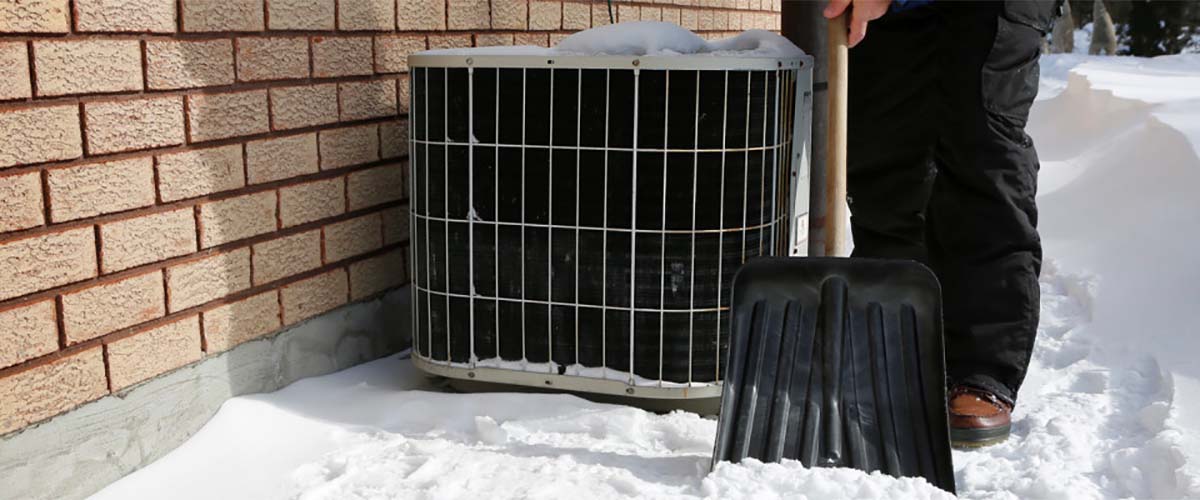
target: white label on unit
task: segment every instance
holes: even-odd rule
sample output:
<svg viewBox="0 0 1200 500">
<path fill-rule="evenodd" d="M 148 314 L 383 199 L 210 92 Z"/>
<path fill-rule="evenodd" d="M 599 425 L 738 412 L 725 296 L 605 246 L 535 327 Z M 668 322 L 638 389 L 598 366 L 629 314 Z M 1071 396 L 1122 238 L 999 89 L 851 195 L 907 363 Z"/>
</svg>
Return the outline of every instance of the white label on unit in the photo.
<svg viewBox="0 0 1200 500">
<path fill-rule="evenodd" d="M 808 248 L 808 237 L 809 233 L 808 220 L 808 213 L 797 215 L 793 225 L 793 238 L 790 255 L 793 256 L 807 256 Z"/>
</svg>

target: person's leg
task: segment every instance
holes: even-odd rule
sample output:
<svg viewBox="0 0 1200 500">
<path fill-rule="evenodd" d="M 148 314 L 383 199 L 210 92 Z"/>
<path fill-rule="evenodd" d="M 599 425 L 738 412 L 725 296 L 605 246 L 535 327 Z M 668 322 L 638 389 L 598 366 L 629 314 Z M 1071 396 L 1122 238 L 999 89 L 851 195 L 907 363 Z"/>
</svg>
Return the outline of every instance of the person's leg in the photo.
<svg viewBox="0 0 1200 500">
<path fill-rule="evenodd" d="M 948 3 L 943 6 L 949 38 L 942 51 L 943 74 L 939 82 L 943 122 L 935 154 L 938 173 L 928 208 L 928 239 L 930 262 L 943 285 L 947 362 L 951 383 L 983 389 L 1012 406 L 1027 369 L 1036 334 L 1039 314 L 1039 275 L 1042 257 L 1035 200 L 1039 159 L 1024 128 L 1038 84 L 1038 59 L 1042 38 L 1052 19 L 1054 2 L 1012 2 L 1005 3 Z"/>
<path fill-rule="evenodd" d="M 855 257 L 906 258 L 925 262 L 925 208 L 933 178 L 932 148 L 937 134 L 937 121 L 932 118 L 936 108 L 937 46 L 943 32 L 937 12 L 929 8 L 916 8 L 904 12 L 890 13 L 870 24 L 869 33 L 862 43 L 849 52 L 849 78 L 847 183 Z"/>
</svg>

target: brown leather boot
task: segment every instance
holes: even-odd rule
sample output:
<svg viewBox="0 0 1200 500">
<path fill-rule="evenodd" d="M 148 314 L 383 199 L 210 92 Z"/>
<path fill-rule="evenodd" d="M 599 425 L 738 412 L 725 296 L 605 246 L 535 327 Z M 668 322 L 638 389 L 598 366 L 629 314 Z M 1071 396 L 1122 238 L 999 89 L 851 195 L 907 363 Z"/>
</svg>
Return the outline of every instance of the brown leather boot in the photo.
<svg viewBox="0 0 1200 500">
<path fill-rule="evenodd" d="M 967 386 L 958 386 L 950 389 L 948 405 L 951 445 L 957 448 L 976 448 L 1001 443 L 1010 435 L 1012 406 L 986 390 Z"/>
</svg>

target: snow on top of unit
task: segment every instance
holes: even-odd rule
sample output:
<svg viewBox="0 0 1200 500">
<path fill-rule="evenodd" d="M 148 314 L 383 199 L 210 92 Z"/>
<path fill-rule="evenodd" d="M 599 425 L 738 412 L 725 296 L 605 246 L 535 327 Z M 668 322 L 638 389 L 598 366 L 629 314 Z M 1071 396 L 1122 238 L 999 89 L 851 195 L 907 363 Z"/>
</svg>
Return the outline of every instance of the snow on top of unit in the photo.
<svg viewBox="0 0 1200 500">
<path fill-rule="evenodd" d="M 668 22 L 646 21 L 638 21 L 606 25 L 575 33 L 560 41 L 554 50 L 560 53 L 583 55 L 642 55 L 661 54 L 668 55 L 701 53 L 710 51 L 707 42 L 689 30 Z"/>
<path fill-rule="evenodd" d="M 603 55 L 656 56 L 696 55 L 793 58 L 803 56 L 804 52 L 781 35 L 761 30 L 750 30 L 728 39 L 707 41 L 689 30 L 669 22 L 649 21 L 637 21 L 606 25 L 575 33 L 565 38 L 552 48 L 529 46 L 504 46 L 458 49 L 444 49 L 425 51 L 420 54 L 427 55 L 536 55 L 543 56 L 566 55 L 599 56 Z"/>
</svg>

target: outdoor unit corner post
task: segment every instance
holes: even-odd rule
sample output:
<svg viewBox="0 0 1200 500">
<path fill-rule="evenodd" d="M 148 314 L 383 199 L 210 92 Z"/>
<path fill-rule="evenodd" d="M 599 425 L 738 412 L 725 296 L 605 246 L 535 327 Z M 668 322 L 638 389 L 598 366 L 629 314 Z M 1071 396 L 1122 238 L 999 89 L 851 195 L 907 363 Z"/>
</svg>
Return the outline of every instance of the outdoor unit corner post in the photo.
<svg viewBox="0 0 1200 500">
<path fill-rule="evenodd" d="M 703 56 L 422 55 L 410 57 L 410 231 L 412 246 L 414 364 L 427 372 L 451 378 L 666 400 L 719 398 L 728 334 L 730 284 L 744 261 L 761 255 L 807 254 L 809 128 L 811 124 L 812 59 Z"/>
<path fill-rule="evenodd" d="M 812 71 L 811 113 L 806 118 L 828 116 L 828 74 L 829 62 L 824 55 L 828 53 L 827 21 L 822 14 L 827 2 L 807 0 L 783 0 L 781 7 L 781 24 L 782 34 L 806 53 L 820 55 L 813 60 Z M 826 255 L 826 160 L 827 128 L 825 119 L 811 120 L 811 144 L 816 146 L 811 150 L 810 203 L 811 224 L 809 230 L 808 255 L 815 256 Z"/>
</svg>

